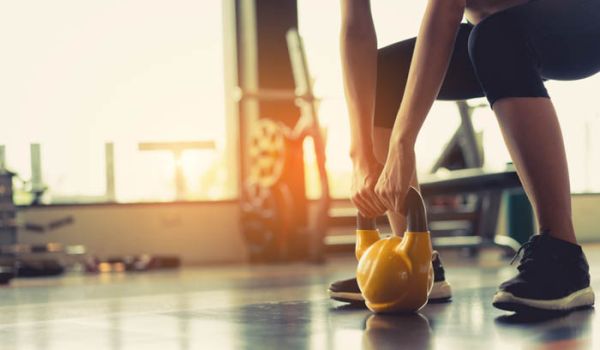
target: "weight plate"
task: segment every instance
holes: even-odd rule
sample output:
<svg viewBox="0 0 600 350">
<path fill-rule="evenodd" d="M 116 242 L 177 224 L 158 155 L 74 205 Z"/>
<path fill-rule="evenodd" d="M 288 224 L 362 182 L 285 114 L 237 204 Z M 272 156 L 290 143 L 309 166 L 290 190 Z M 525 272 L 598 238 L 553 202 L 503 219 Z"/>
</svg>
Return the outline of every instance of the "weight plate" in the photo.
<svg viewBox="0 0 600 350">
<path fill-rule="evenodd" d="M 256 184 L 264 188 L 273 186 L 280 178 L 284 168 L 286 152 L 286 139 L 282 127 L 272 119 L 264 118 L 257 121 L 250 134 L 250 146 L 248 151 L 249 163 L 249 169 L 248 182 Z"/>
</svg>

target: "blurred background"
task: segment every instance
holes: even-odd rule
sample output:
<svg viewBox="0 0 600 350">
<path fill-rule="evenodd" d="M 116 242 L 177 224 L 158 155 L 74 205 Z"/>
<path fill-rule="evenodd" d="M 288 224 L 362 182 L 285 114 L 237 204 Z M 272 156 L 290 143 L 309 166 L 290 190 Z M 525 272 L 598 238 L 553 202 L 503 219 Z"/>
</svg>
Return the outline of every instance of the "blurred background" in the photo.
<svg viewBox="0 0 600 350">
<path fill-rule="evenodd" d="M 92 2 L 57 0 L 50 2 L 3 2 L 0 8 L 0 40 L 4 51 L 0 58 L 0 159 L 2 168 L 18 174 L 12 180 L 16 215 L 10 243 L 39 244 L 50 242 L 85 246 L 86 252 L 102 257 L 147 253 L 177 255 L 186 264 L 247 261 L 255 250 L 274 240 L 281 246 L 293 241 L 328 241 L 331 225 L 320 224 L 319 205 L 350 211 L 349 195 L 351 171 L 348 124 L 343 94 L 339 53 L 340 1 L 151 1 L 129 0 Z M 595 240 L 588 213 L 599 204 L 600 143 L 594 135 L 600 134 L 600 107 L 594 94 L 600 86 L 600 76 L 574 82 L 548 82 L 548 88 L 558 110 L 565 137 L 570 168 L 577 229 L 583 240 Z M 426 178 L 462 122 L 455 102 L 437 102 L 429 116 L 417 144 L 418 170 Z M 424 3 L 406 3 L 390 0 L 372 2 L 379 47 L 416 35 Z M 510 161 L 492 112 L 486 106 L 469 110 L 481 157 L 479 167 L 487 172 L 503 171 Z M 288 32 L 296 28 L 303 45 L 297 56 L 304 60 L 305 74 L 295 72 Z M 309 137 L 289 137 L 301 115 L 319 124 L 304 130 Z M 271 164 L 256 170 L 257 156 L 286 159 L 282 170 Z M 69 223 L 38 235 L 30 228 L 66 218 Z M 271 172 L 286 189 L 274 189 L 257 170 Z M 323 141 L 327 178 L 319 170 L 319 151 L 313 147 Z M 270 119 L 287 126 L 261 124 L 264 138 L 254 136 L 257 120 Z M 347 218 L 339 229 L 351 233 L 351 213 L 328 215 Z M 285 238 L 270 238 L 253 231 L 267 231 Z M 252 141 L 274 139 L 270 145 L 252 145 Z M 509 225 L 501 214 L 498 230 Z M 270 220 L 286 227 L 272 229 Z M 473 106 L 485 103 L 484 99 L 468 103 Z M 281 216 L 295 216 L 281 224 Z"/>
</svg>

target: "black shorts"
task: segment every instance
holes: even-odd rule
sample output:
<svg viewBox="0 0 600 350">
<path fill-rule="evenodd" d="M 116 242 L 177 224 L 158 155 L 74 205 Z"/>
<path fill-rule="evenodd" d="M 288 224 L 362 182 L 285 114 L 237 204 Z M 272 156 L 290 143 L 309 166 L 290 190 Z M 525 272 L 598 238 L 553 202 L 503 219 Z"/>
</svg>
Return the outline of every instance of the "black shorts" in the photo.
<svg viewBox="0 0 600 350">
<path fill-rule="evenodd" d="M 590 76 L 600 71 L 600 0 L 535 0 L 504 10 L 489 16 L 474 26 L 468 23 L 460 25 L 448 69 L 438 96 L 438 100 L 460 100 L 486 96 L 491 106 L 499 99 L 507 97 L 549 97 L 543 81 L 550 79 L 559 80 L 575 80 Z M 378 51 L 377 85 L 374 122 L 376 126 L 392 128 L 402 99 L 416 39 L 412 38 L 383 48 Z"/>
</svg>

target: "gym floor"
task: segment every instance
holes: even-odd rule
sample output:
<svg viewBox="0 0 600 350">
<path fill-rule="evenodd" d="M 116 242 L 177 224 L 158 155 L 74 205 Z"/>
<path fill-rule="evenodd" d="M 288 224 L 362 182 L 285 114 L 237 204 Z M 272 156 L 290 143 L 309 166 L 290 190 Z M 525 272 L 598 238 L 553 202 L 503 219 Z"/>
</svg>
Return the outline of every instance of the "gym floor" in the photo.
<svg viewBox="0 0 600 350">
<path fill-rule="evenodd" d="M 71 274 L 61 278 L 31 279 L 16 280 L 10 287 L 0 288 L 0 349 L 205 349 L 445 349 L 596 349 L 600 348 L 600 324 L 593 309 L 552 317 L 520 317 L 494 309 L 489 303 L 498 283 L 512 275 L 516 268 L 493 252 L 485 252 L 478 259 L 459 257 L 457 252 L 442 252 L 449 282 L 453 285 L 454 297 L 452 302 L 428 305 L 418 314 L 399 316 L 376 316 L 363 307 L 347 305 L 329 300 L 325 289 L 330 281 L 351 276 L 356 262 L 348 257 L 332 258 L 324 265 L 294 264 L 271 266 L 241 266 L 189 268 L 167 272 L 86 276 Z M 592 268 L 593 286 L 600 290 L 600 260 L 600 245 L 584 246 Z"/>
</svg>

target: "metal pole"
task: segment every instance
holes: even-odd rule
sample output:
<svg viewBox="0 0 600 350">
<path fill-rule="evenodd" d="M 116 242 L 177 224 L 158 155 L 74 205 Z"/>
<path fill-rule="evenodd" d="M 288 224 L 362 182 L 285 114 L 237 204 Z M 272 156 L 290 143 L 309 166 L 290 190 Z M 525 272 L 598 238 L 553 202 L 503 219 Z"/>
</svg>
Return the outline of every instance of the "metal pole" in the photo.
<svg viewBox="0 0 600 350">
<path fill-rule="evenodd" d="M 5 150 L 5 145 L 0 145 L 0 172 L 2 172 L 6 170 L 6 157 L 5 153 L 6 149 Z"/>
<path fill-rule="evenodd" d="M 105 159 L 106 181 L 106 189 L 105 196 L 107 201 L 112 202 L 116 202 L 115 174 L 114 157 L 114 145 L 111 141 L 105 144 Z"/>
<path fill-rule="evenodd" d="M 35 143 L 30 145 L 31 169 L 31 179 L 32 189 L 34 192 L 43 189 L 43 181 L 41 161 L 41 147 L 39 143 Z"/>
</svg>

